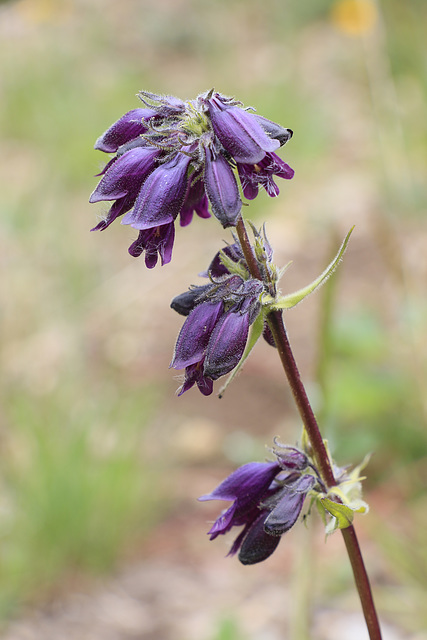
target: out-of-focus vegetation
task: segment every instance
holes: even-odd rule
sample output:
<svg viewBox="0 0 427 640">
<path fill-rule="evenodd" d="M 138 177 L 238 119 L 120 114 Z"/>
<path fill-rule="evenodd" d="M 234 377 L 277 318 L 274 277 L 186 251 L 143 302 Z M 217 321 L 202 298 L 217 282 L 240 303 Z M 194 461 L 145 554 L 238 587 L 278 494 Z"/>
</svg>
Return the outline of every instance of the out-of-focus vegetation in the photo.
<svg viewBox="0 0 427 640">
<path fill-rule="evenodd" d="M 75 571 L 97 571 L 111 568 L 123 549 L 154 523 L 161 496 L 157 487 L 165 456 L 152 455 L 158 406 L 171 401 L 167 367 L 178 322 L 167 315 L 168 298 L 189 286 L 192 276 L 207 265 L 196 261 L 219 244 L 225 233 L 200 219 L 178 234 L 175 264 L 147 273 L 141 261 L 127 257 L 130 230 L 118 225 L 101 234 L 87 233 L 103 210 L 86 204 L 104 158 L 91 148 L 95 139 L 123 113 L 136 106 L 138 89 L 189 97 L 212 87 L 256 106 L 259 112 L 295 130 L 295 137 L 282 154 L 297 173 L 276 201 L 263 194 L 251 205 L 251 219 L 270 219 L 271 240 L 282 263 L 295 259 L 288 286 L 304 284 L 324 264 L 332 246 L 329 237 L 342 237 L 353 223 L 357 227 L 328 304 L 326 288 L 314 299 L 289 314 L 289 330 L 296 333 L 296 347 L 310 350 L 303 376 L 314 384 L 318 369 L 318 409 L 339 461 L 357 463 L 368 450 L 375 451 L 368 473 L 377 508 L 370 533 L 390 560 L 390 570 L 398 583 L 424 590 L 427 574 L 425 530 L 425 500 L 427 343 L 425 330 L 427 266 L 425 209 L 427 72 L 424 42 L 427 6 L 423 0 L 378 2 L 341 0 L 291 1 L 108 0 L 18 0 L 0 5 L 0 125 L 2 132 L 0 212 L 1 319 L 0 526 L 0 607 L 7 616 L 22 601 L 47 592 Z M 396 610 L 401 590 L 384 595 L 384 607 Z M 326 327 L 319 332 L 319 318 L 329 303 Z M 198 254 L 193 263 L 187 256 L 192 241 Z M 410 607 L 410 626 L 421 621 Z M 230 636 L 226 622 L 218 637 Z M 379 524 L 387 516 L 387 536 Z M 404 502 L 405 525 L 399 520 Z"/>
</svg>

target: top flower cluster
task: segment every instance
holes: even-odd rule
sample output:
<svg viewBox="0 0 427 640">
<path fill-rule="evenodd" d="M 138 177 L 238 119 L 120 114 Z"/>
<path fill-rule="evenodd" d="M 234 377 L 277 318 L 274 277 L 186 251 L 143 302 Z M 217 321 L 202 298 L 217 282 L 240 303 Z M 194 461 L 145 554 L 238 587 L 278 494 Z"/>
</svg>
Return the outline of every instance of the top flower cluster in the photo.
<svg viewBox="0 0 427 640">
<path fill-rule="evenodd" d="M 181 226 L 189 225 L 195 212 L 202 218 L 210 217 L 209 207 L 224 228 L 235 226 L 239 218 L 242 205 L 238 184 L 235 175 L 237 170 L 244 196 L 248 199 L 255 198 L 261 185 L 272 198 L 280 192 L 272 177 L 292 178 L 295 172 L 274 152 L 292 137 L 292 131 L 245 109 L 241 103 L 211 90 L 190 101 L 183 101 L 172 96 L 161 96 L 143 91 L 138 95 L 145 106 L 128 112 L 110 127 L 96 142 L 95 148 L 115 155 L 100 174 L 102 178 L 90 198 L 90 202 L 114 201 L 107 215 L 94 229 L 103 230 L 124 213 L 122 224 L 128 224 L 139 231 L 138 237 L 129 248 L 130 255 L 139 256 L 144 250 L 146 266 L 150 268 L 156 266 L 159 255 L 163 264 L 170 262 L 173 248 L 175 220 L 179 217 Z"/>
</svg>

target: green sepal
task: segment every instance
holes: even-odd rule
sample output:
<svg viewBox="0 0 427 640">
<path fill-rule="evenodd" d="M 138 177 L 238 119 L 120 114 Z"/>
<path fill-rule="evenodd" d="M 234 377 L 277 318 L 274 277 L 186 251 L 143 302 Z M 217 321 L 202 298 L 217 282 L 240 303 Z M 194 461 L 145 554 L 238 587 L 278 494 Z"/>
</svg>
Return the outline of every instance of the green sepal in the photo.
<svg viewBox="0 0 427 640">
<path fill-rule="evenodd" d="M 327 512 L 333 517 L 327 524 L 325 530 L 326 534 L 329 535 L 337 529 L 342 529 L 346 528 L 352 524 L 354 517 L 354 512 L 349 506 L 335 502 L 326 497 L 324 498 L 319 498 L 319 501 Z"/>
<path fill-rule="evenodd" d="M 233 379 L 240 370 L 242 366 L 246 359 L 249 355 L 256 343 L 262 334 L 264 326 L 264 316 L 261 311 L 252 325 L 248 341 L 245 350 L 241 359 L 239 363 L 231 373 L 224 384 L 219 391 L 218 396 L 220 398 L 222 398 L 225 391 L 228 386 Z"/>
<path fill-rule="evenodd" d="M 339 264 L 347 247 L 351 234 L 355 226 L 353 226 L 348 233 L 345 238 L 336 256 L 320 276 L 307 286 L 291 294 L 278 298 L 270 307 L 271 310 L 288 309 L 295 306 L 325 282 L 333 273 Z"/>
<path fill-rule="evenodd" d="M 220 260 L 223 265 L 229 272 L 229 273 L 239 275 L 243 280 L 247 280 L 249 276 L 249 272 L 241 261 L 237 262 L 231 258 L 222 250 L 219 253 Z"/>
</svg>

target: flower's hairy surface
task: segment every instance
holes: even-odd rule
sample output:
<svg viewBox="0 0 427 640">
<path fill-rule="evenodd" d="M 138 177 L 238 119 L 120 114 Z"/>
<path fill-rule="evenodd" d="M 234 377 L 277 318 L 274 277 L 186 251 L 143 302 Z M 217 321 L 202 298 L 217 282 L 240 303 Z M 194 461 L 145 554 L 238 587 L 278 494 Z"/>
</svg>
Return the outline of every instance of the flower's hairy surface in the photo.
<svg viewBox="0 0 427 640">
<path fill-rule="evenodd" d="M 271 276 L 275 271 L 272 267 L 272 250 L 266 238 L 254 229 L 255 241 L 254 251 L 259 258 L 258 264 L 262 280 L 251 277 L 242 249 L 238 241 L 226 247 L 215 255 L 207 270 L 200 275 L 209 279 L 209 283 L 192 287 L 172 300 L 171 307 L 186 318 L 177 340 L 171 365 L 175 369 L 185 369 L 184 382 L 179 391 L 179 396 L 196 384 L 202 393 L 209 395 L 213 390 L 213 381 L 226 375 L 240 365 L 247 345 L 250 330 L 262 313 L 264 296 L 270 296 L 271 290 L 275 286 Z M 265 329 L 265 338 L 272 345 L 270 337 Z"/>
<path fill-rule="evenodd" d="M 238 101 L 211 90 L 201 94 L 196 99 L 184 101 L 173 96 L 163 96 L 144 91 L 138 95 L 144 106 L 127 112 L 97 139 L 95 148 L 104 152 L 115 154 L 102 171 L 100 182 L 90 197 L 90 202 L 109 201 L 113 203 L 104 218 L 93 229 L 103 230 L 119 217 L 123 216 L 122 223 L 138 230 L 138 237 L 128 250 L 133 257 L 145 252 L 146 267 L 153 268 L 159 256 L 163 265 L 171 261 L 175 233 L 173 227 L 178 217 L 181 226 L 189 225 L 195 212 L 200 218 L 209 218 L 212 212 L 224 228 L 235 226 L 240 217 L 242 204 L 238 179 L 244 196 L 249 199 L 255 198 L 261 185 L 271 197 L 280 192 L 272 177 L 292 178 L 293 170 L 276 155 L 275 151 L 292 137 L 292 131 L 248 110 Z"/>
<path fill-rule="evenodd" d="M 275 437 L 273 447 L 269 448 L 276 460 L 268 462 L 250 462 L 233 471 L 219 486 L 210 493 L 199 498 L 200 501 L 220 500 L 232 502 L 231 506 L 220 514 L 211 527 L 208 533 L 211 540 L 230 531 L 234 527 L 243 527 L 232 545 L 228 555 L 239 553 L 238 558 L 244 564 L 254 564 L 267 559 L 275 551 L 283 534 L 290 530 L 298 520 L 307 498 L 311 499 L 306 515 L 310 514 L 312 503 L 316 504 L 325 523 L 327 533 L 331 533 L 338 528 L 344 528 L 350 525 L 354 512 L 367 512 L 367 505 L 361 499 L 360 471 L 364 468 L 367 461 L 351 470 L 334 466 L 337 485 L 327 490 L 314 460 L 310 454 L 311 446 L 304 450 L 308 442 L 304 432 L 302 448 L 281 443 Z"/>
</svg>

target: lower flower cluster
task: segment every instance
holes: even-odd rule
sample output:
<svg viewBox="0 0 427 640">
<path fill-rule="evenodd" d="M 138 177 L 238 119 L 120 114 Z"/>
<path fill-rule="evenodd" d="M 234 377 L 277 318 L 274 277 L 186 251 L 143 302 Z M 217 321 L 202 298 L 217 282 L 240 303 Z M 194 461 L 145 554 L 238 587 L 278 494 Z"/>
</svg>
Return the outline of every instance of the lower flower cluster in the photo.
<svg viewBox="0 0 427 640">
<path fill-rule="evenodd" d="M 233 527 L 243 527 L 233 544 L 228 555 L 239 553 L 238 557 L 241 563 L 246 565 L 255 564 L 265 560 L 275 551 L 283 534 L 287 532 L 296 522 L 302 510 L 307 494 L 322 487 L 320 477 L 304 452 L 292 446 L 282 445 L 276 441 L 272 451 L 276 457 L 276 462 L 251 462 L 237 469 L 212 492 L 199 498 L 200 501 L 217 500 L 232 501 L 232 505 L 219 516 L 208 533 L 211 541 L 220 535 L 228 533 Z"/>
<path fill-rule="evenodd" d="M 232 501 L 231 506 L 220 514 L 208 532 L 211 540 L 230 531 L 234 527 L 243 527 L 231 547 L 228 555 L 237 554 L 241 564 L 255 564 L 267 559 L 275 551 L 283 534 L 293 527 L 301 514 L 306 498 L 310 498 L 309 513 L 314 502 L 324 523 L 326 536 L 351 524 L 355 513 L 368 513 L 369 506 L 362 500 L 361 473 L 369 460 L 369 456 L 353 469 L 335 465 L 330 455 L 326 440 L 324 444 L 333 470 L 335 485 L 329 488 L 325 486 L 313 457 L 307 434 L 304 429 L 301 448 L 282 444 L 276 438 L 270 452 L 276 457 L 274 462 L 251 462 L 238 468 L 210 493 L 199 498 L 200 501 L 219 500 Z"/>
</svg>

